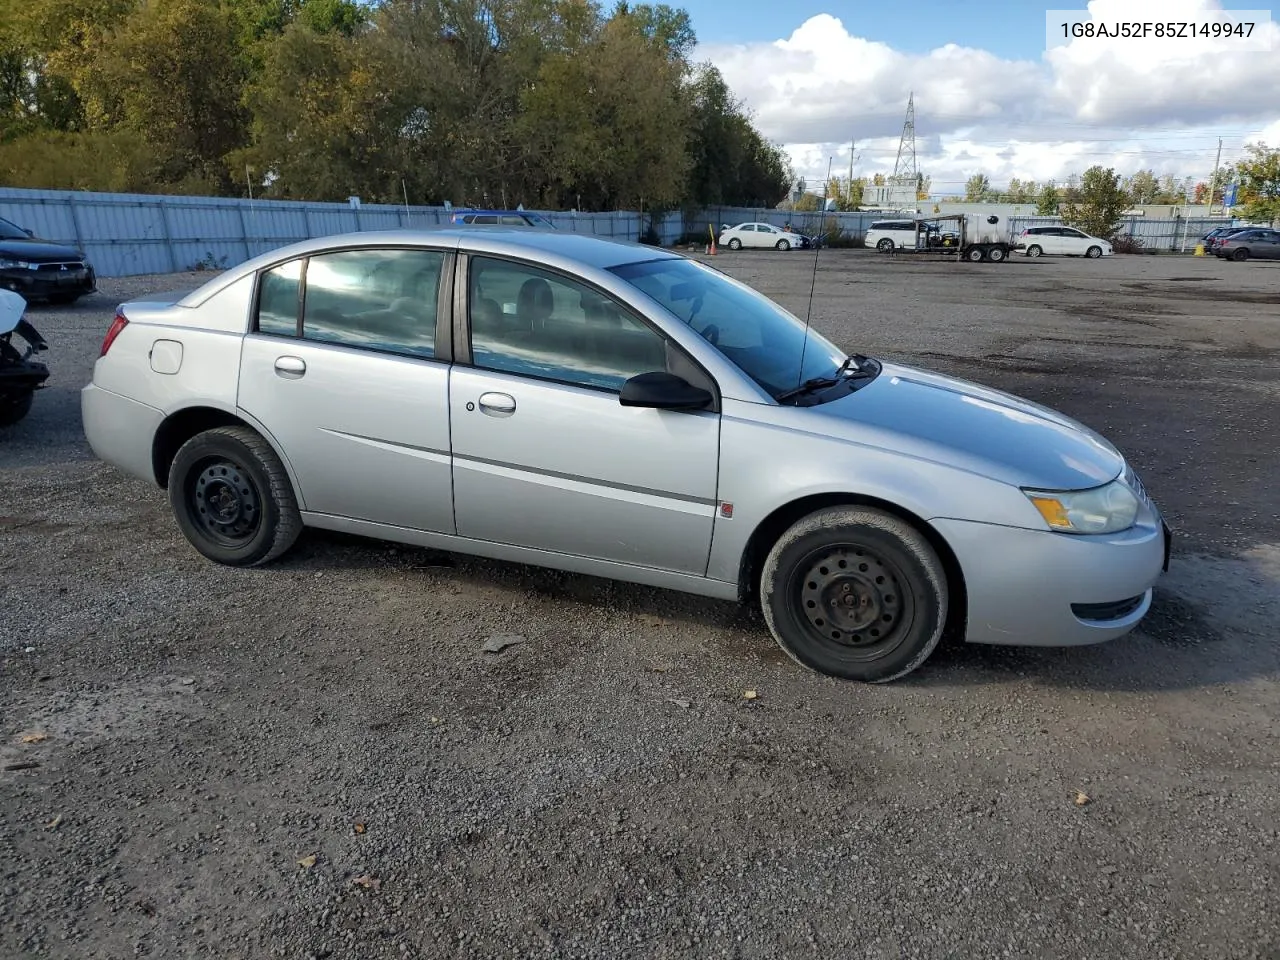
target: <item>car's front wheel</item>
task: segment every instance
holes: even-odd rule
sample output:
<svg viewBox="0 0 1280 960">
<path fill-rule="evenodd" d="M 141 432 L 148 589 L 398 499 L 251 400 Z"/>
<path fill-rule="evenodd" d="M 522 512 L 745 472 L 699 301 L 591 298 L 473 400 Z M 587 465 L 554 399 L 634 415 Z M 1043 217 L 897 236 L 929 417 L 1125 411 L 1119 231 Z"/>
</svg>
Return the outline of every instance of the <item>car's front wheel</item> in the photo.
<svg viewBox="0 0 1280 960">
<path fill-rule="evenodd" d="M 741 241 L 737 238 L 732 238 L 728 243 L 729 249 L 736 251 L 741 249 L 742 246 Z"/>
<path fill-rule="evenodd" d="M 276 559 L 291 547 L 302 530 L 302 522 L 290 479 L 273 449 L 261 436 L 249 428 L 236 426 L 212 429 L 192 437 L 178 450 L 170 469 L 168 489 L 171 506 L 181 531 L 198 551 L 211 560 L 233 566 L 255 566 Z"/>
<path fill-rule="evenodd" d="M 1026 249 L 1026 256 L 1032 258 L 1037 258 L 1041 256 L 1043 251 L 1041 247 L 1037 245 L 1032 245 Z"/>
<path fill-rule="evenodd" d="M 1102 256 L 1102 251 L 1100 247 L 1094 245 L 1089 247 L 1086 253 L 1086 258 L 1098 258 Z"/>
<path fill-rule="evenodd" d="M 789 241 L 783 239 L 776 242 L 776 249 L 780 251 L 786 251 L 790 250 L 791 245 Z"/>
<path fill-rule="evenodd" d="M 886 237 L 877 242 L 877 250 L 881 253 L 888 253 L 893 251 L 894 247 L 894 241 L 890 238 Z"/>
<path fill-rule="evenodd" d="M 761 574 L 761 604 L 765 619 L 779 645 L 800 664 L 821 673 L 848 680 L 884 682 L 899 678 L 920 666 L 937 646 L 947 620 L 948 594 L 945 571 L 936 551 L 917 529 L 900 518 L 878 510 L 859 507 L 833 507 L 813 513 L 788 529 L 770 551 Z"/>
</svg>

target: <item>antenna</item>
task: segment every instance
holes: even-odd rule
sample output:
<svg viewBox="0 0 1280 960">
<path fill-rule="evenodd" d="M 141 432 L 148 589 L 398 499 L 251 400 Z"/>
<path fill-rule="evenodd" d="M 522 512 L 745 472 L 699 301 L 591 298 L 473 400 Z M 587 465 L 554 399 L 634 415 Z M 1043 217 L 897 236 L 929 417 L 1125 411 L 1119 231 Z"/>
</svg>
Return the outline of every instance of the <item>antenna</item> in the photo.
<svg viewBox="0 0 1280 960">
<path fill-rule="evenodd" d="M 814 239 L 814 255 L 811 285 L 805 319 L 805 328 L 799 365 L 797 373 L 797 389 L 804 383 L 804 365 L 811 321 L 811 315 L 816 286 L 816 278 L 818 258 L 822 243 L 821 231 Z M 833 158 L 829 156 L 829 163 L 827 177 L 824 186 L 819 217 L 820 226 L 825 225 L 825 217 Z"/>
<path fill-rule="evenodd" d="M 906 114 L 893 174 L 894 178 L 909 178 L 914 179 L 918 176 L 915 141 L 915 116 L 913 96 L 913 91 L 909 96 Z"/>
</svg>

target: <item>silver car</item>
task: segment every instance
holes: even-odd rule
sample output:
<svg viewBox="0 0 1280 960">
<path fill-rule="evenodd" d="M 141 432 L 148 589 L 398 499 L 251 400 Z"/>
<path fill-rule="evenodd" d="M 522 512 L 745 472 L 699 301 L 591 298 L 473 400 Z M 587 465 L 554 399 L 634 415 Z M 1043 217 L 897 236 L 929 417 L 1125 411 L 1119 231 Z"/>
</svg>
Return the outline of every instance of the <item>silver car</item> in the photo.
<svg viewBox="0 0 1280 960">
<path fill-rule="evenodd" d="M 757 598 L 776 641 L 800 664 L 839 678 L 886 682 L 920 666 L 948 629 L 978 644 L 1071 645 L 1104 641 L 1129 632 L 1150 609 L 1153 585 L 1168 562 L 1169 530 L 1124 457 L 1100 435 L 1053 411 L 992 389 L 841 350 L 762 294 L 702 263 L 658 248 L 548 231 L 447 229 L 329 236 L 280 249 L 230 269 L 188 295 L 124 303 L 110 326 L 82 401 L 86 436 L 98 457 L 167 490 L 178 525 L 199 553 L 221 563 L 248 567 L 280 557 L 309 526 L 744 601 Z"/>
</svg>

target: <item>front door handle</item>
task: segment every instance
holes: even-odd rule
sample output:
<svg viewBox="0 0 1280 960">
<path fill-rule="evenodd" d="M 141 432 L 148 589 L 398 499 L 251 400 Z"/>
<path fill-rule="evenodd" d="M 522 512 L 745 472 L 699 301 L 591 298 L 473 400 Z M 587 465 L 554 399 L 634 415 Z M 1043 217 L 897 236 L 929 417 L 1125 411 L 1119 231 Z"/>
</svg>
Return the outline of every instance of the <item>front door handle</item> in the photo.
<svg viewBox="0 0 1280 960">
<path fill-rule="evenodd" d="M 516 403 L 514 398 L 507 394 L 494 392 L 486 392 L 479 397 L 479 406 L 482 412 L 490 416 L 499 417 L 509 417 L 516 411 Z"/>
<path fill-rule="evenodd" d="M 306 362 L 299 357 L 283 356 L 276 359 L 274 367 L 277 375 L 287 379 L 299 379 L 306 373 Z"/>
</svg>

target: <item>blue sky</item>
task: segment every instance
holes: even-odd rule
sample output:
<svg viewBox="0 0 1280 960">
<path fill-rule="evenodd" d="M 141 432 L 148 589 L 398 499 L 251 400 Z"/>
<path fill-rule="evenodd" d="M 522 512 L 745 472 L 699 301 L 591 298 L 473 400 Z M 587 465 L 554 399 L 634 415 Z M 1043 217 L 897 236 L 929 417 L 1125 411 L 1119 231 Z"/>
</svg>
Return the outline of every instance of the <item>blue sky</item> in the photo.
<svg viewBox="0 0 1280 960">
<path fill-rule="evenodd" d="M 789 3 L 766 0 L 736 0 L 730 5 L 723 0 L 695 0 L 681 4 L 689 13 L 700 42 L 711 44 L 771 41 L 786 36 L 811 16 L 826 13 L 841 19 L 847 29 L 869 39 L 881 41 L 902 52 L 923 53 L 949 43 L 980 48 L 1007 59 L 1038 59 L 1044 46 L 1046 9 L 1083 9 L 1083 0 L 1061 0 L 1053 5 L 1009 0 L 991 0 L 978 4 L 925 0 L 871 3 L 827 2 L 816 0 Z"/>
</svg>

